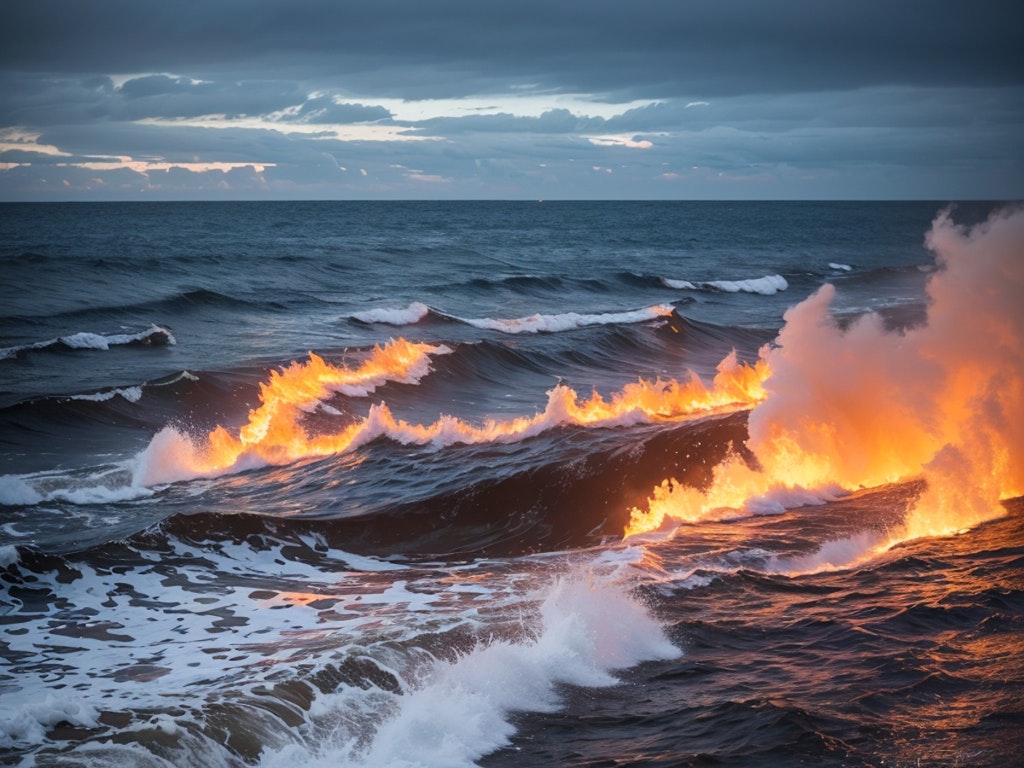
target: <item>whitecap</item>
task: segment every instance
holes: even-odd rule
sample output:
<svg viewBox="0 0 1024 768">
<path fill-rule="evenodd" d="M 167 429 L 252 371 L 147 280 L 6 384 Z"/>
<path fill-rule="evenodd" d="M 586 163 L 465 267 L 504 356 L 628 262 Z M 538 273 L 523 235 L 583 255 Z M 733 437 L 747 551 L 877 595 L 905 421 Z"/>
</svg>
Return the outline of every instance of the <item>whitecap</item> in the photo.
<svg viewBox="0 0 1024 768">
<path fill-rule="evenodd" d="M 403 326 L 417 323 L 425 317 L 430 311 L 428 306 L 420 302 L 413 302 L 407 307 L 398 309 L 388 308 L 379 308 L 353 313 L 347 317 L 368 324 L 378 323 L 399 326 Z"/>
<path fill-rule="evenodd" d="M 674 311 L 670 305 L 657 305 L 641 309 L 610 313 L 588 314 L 572 312 L 557 314 L 536 314 L 525 317 L 509 319 L 477 318 L 457 318 L 462 322 L 484 330 L 493 330 L 508 334 L 531 333 L 550 333 L 561 332 L 589 326 L 613 324 L 626 324 L 642 322 L 669 315 Z"/>
<path fill-rule="evenodd" d="M 0 360 L 16 357 L 23 352 L 60 347 L 72 350 L 86 350 L 105 351 L 114 346 L 134 344 L 177 344 L 171 331 L 156 325 L 151 325 L 148 329 L 132 334 L 101 334 L 85 331 L 73 333 L 34 343 L 0 349 Z"/>
<path fill-rule="evenodd" d="M 732 293 L 751 293 L 765 295 L 772 295 L 788 289 L 788 281 L 778 273 L 757 278 L 737 280 L 717 280 L 696 282 L 666 278 L 662 278 L 662 283 L 667 287 L 679 290 L 713 290 Z"/>
<path fill-rule="evenodd" d="M 107 401 L 119 396 L 132 403 L 138 402 L 141 398 L 143 393 L 143 387 L 138 386 L 123 388 L 116 388 L 95 393 L 74 395 L 68 397 L 69 400 L 77 400 L 99 402 Z"/>
</svg>

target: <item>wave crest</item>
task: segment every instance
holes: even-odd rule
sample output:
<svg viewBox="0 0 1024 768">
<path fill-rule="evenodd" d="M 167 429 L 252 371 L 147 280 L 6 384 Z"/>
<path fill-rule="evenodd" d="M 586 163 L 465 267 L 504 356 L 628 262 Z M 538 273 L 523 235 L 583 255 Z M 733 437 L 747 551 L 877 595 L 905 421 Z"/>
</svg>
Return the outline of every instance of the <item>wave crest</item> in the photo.
<svg viewBox="0 0 1024 768">
<path fill-rule="evenodd" d="M 764 295 L 772 295 L 788 289 L 789 285 L 787 280 L 779 274 L 773 274 L 758 278 L 735 280 L 692 281 L 667 278 L 662 278 L 662 283 L 667 287 L 679 290 L 712 290 L 731 293 L 743 292 Z"/>
<path fill-rule="evenodd" d="M 173 345 L 176 341 L 172 333 L 167 329 L 154 324 L 145 330 L 134 333 L 108 334 L 99 334 L 91 332 L 78 332 L 43 341 L 12 347 L 0 348 L 0 360 L 14 358 L 31 351 L 41 351 L 62 350 L 66 351 L 89 350 L 105 351 L 115 346 L 150 346 Z"/>
</svg>

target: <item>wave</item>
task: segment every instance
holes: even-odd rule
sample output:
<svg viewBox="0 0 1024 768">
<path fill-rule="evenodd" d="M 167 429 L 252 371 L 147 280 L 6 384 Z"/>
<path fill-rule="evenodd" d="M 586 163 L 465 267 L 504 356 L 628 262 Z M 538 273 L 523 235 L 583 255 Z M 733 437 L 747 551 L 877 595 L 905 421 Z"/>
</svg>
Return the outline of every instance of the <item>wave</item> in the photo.
<svg viewBox="0 0 1024 768">
<path fill-rule="evenodd" d="M 442 582 L 430 570 L 352 572 L 341 559 L 330 583 L 318 584 L 324 575 L 292 560 L 284 572 L 245 545 L 223 565 L 236 575 L 238 588 L 210 590 L 196 564 L 208 561 L 173 551 L 128 573 L 121 567 L 29 554 L 5 576 L 22 595 L 37 595 L 10 652 L 60 655 L 63 689 L 28 687 L 0 703 L 0 741 L 16 750 L 37 750 L 41 764 L 57 752 L 59 764 L 136 765 L 173 764 L 295 766 L 469 765 L 507 742 L 520 725 L 514 712 L 558 712 L 567 702 L 563 685 L 601 689 L 621 682 L 616 673 L 643 661 L 672 660 L 681 655 L 626 569 L 637 555 L 609 559 L 591 555 L 548 572 L 535 570 L 534 563 L 512 564 L 518 595 L 505 588 L 501 573 L 472 575 L 470 587 Z M 102 696 L 118 700 L 117 718 L 102 709 Z M 196 659 L 210 655 L 219 663 L 196 669 Z M 43 598 L 60 595 L 60 615 Z M 189 699 L 167 701 L 185 686 Z M 296 569 L 315 582 L 301 585 Z M 327 589 L 319 598 L 301 589 Z M 32 647 L 33 634 L 46 638 Z M 181 615 L 196 617 L 182 625 Z"/>
<path fill-rule="evenodd" d="M 431 289 L 446 294 L 456 290 L 460 296 L 471 295 L 483 297 L 511 293 L 521 296 L 548 297 L 555 295 L 564 295 L 580 291 L 588 293 L 609 293 L 616 290 L 615 280 L 596 275 L 580 274 L 538 274 L 504 275 L 493 277 L 477 277 L 459 282 L 430 286 Z"/>
<path fill-rule="evenodd" d="M 200 512 L 174 513 L 176 495 L 195 493 L 183 487 L 152 490 L 131 484 L 129 464 L 106 470 L 104 486 L 79 483 L 73 488 L 63 487 L 55 473 L 3 478 L 0 498 L 7 504 L 33 504 L 37 497 L 89 504 L 89 496 L 108 502 L 159 495 L 172 513 L 160 523 L 159 531 L 147 530 L 128 540 L 140 549 L 166 546 L 156 538 L 169 536 L 190 546 L 208 547 L 254 539 L 273 540 L 289 547 L 294 556 L 316 561 L 310 540 L 366 556 L 423 558 L 441 555 L 502 557 L 594 546 L 607 538 L 619 539 L 629 518 L 629 505 L 668 472 L 695 487 L 710 483 L 714 466 L 742 449 L 746 434 L 746 412 L 742 411 L 676 424 L 639 426 L 625 433 L 551 432 L 527 445 L 505 450 L 489 444 L 451 446 L 443 455 L 404 452 L 396 443 L 378 443 L 364 451 L 356 463 L 344 456 L 304 464 L 300 474 L 284 468 L 262 472 L 259 484 L 228 478 L 204 488 L 209 502 Z M 264 499 L 268 488 L 281 503 L 279 508 L 237 502 L 251 492 Z M 402 489 L 400 495 L 361 488 L 364 475 Z M 467 468 L 457 473 L 430 473 L 437 462 Z M 341 472 L 354 484 L 343 495 L 336 489 Z M 409 474 L 434 475 L 428 482 L 410 482 Z M 495 467 L 495 451 L 501 451 L 500 469 Z M 296 505 L 308 511 L 294 515 Z M 677 457 L 690 457 L 682 467 Z"/>
<path fill-rule="evenodd" d="M 45 316 L 50 322 L 59 321 L 67 325 L 73 322 L 106 322 L 127 316 L 172 317 L 204 310 L 216 311 L 245 310 L 257 309 L 271 311 L 279 311 L 287 307 L 282 301 L 273 298 L 257 301 L 240 298 L 208 289 L 192 289 L 161 296 L 158 289 L 154 288 L 155 296 L 133 300 L 122 303 L 102 303 L 91 306 L 55 311 L 36 308 L 30 313 L 22 313 L 8 316 L 0 315 L 9 319 L 34 321 Z"/>
<path fill-rule="evenodd" d="M 62 396 L 54 399 L 66 401 L 75 401 L 104 402 L 111 400 L 116 397 L 120 397 L 131 403 L 137 403 L 142 397 L 145 390 L 151 387 L 167 387 L 184 380 L 193 381 L 200 381 L 198 377 L 186 370 L 183 370 L 173 376 L 139 385 L 123 387 L 115 387 L 100 390 L 95 392 Z"/>
<path fill-rule="evenodd" d="M 444 320 L 457 322 L 483 330 L 492 330 L 507 334 L 538 333 L 557 333 L 595 325 L 628 324 L 643 322 L 671 315 L 674 311 L 673 307 L 665 304 L 630 310 L 602 313 L 585 313 L 571 312 L 550 314 L 536 313 L 529 316 L 505 319 L 485 317 L 481 318 L 466 318 L 433 309 L 420 302 L 414 302 L 404 308 L 379 308 L 353 313 L 345 317 L 360 323 L 371 324 L 376 323 L 403 326 L 416 324 L 429 316 Z"/>
<path fill-rule="evenodd" d="M 538 288 L 549 290 L 560 290 L 564 288 L 566 280 L 558 275 L 506 275 L 501 277 L 491 278 L 474 278 L 465 282 L 461 285 L 469 289 L 488 289 L 506 287 L 511 287 L 521 290 L 527 290 Z"/>
<path fill-rule="evenodd" d="M 282 309 L 285 305 L 278 301 L 270 300 L 255 302 L 207 289 L 193 289 L 151 302 L 140 305 L 140 308 L 158 311 L 173 309 L 183 309 L 208 307 L 217 308 L 246 308 L 256 306 L 273 309 Z"/>
<path fill-rule="evenodd" d="M 47 472 L 28 475 L 0 475 L 0 506 L 33 506 L 46 502 L 61 501 L 77 505 L 112 504 L 136 500 L 153 496 L 155 491 L 131 483 L 131 473 L 129 464 L 84 473 Z"/>
<path fill-rule="evenodd" d="M 656 305 L 647 308 L 617 312 L 592 314 L 571 312 L 556 314 L 536 314 L 525 317 L 509 319 L 477 318 L 456 318 L 469 325 L 485 330 L 494 330 L 508 334 L 531 333 L 556 333 L 594 325 L 623 324 L 643 322 L 671 315 L 675 309 L 669 305 Z"/>
<path fill-rule="evenodd" d="M 438 660 L 423 681 L 398 699 L 394 716 L 379 727 L 368 750 L 356 757 L 355 765 L 468 765 L 507 743 L 514 730 L 513 712 L 552 712 L 561 708 L 557 688 L 566 684 L 584 688 L 607 687 L 619 682 L 612 672 L 646 661 L 676 659 L 681 653 L 640 601 L 620 584 L 587 571 L 572 577 L 557 579 L 546 591 L 539 606 L 540 623 L 522 640 L 491 639 L 452 661 Z M 272 768 L 283 768 L 314 758 L 318 766 L 337 765 L 337 753 L 321 760 L 314 750 L 286 749 L 266 762 Z M 328 710 L 335 718 L 351 709 L 351 698 L 340 696 Z"/>
<path fill-rule="evenodd" d="M 354 313 L 346 317 L 364 324 L 385 324 L 397 326 L 403 326 L 416 324 L 430 313 L 430 309 L 427 305 L 420 302 L 413 302 L 407 307 L 403 309 L 378 308 Z"/>
<path fill-rule="evenodd" d="M 788 289 L 789 285 L 787 280 L 779 274 L 774 274 L 758 278 L 738 280 L 691 281 L 664 277 L 660 281 L 667 287 L 679 290 L 712 290 L 731 293 L 744 292 L 765 295 L 772 295 Z"/>
<path fill-rule="evenodd" d="M 4 348 L 0 348 L 0 360 L 17 358 L 27 353 L 37 351 L 78 351 L 82 350 L 105 351 L 116 346 L 153 346 L 172 345 L 176 343 L 174 336 L 168 329 L 152 324 L 149 328 L 135 333 L 101 334 L 90 332 L 79 332 L 29 344 Z"/>
</svg>

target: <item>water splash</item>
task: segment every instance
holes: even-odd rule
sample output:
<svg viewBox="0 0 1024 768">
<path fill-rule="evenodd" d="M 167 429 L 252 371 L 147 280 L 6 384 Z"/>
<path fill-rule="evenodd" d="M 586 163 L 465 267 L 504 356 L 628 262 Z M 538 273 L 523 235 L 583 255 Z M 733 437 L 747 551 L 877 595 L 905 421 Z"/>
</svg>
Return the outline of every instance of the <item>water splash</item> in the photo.
<svg viewBox="0 0 1024 768">
<path fill-rule="evenodd" d="M 1000 500 L 1024 494 L 1024 296 L 1024 209 L 1005 209 L 971 230 L 954 224 L 948 211 L 939 214 L 925 240 L 939 266 L 926 285 L 929 299 L 925 324 L 902 331 L 887 330 L 880 316 L 869 312 L 843 329 L 828 312 L 836 291 L 830 284 L 784 314 L 785 323 L 774 346 L 761 354 L 772 375 L 763 383 L 767 396 L 750 411 L 748 446 L 758 465 L 757 469 L 734 457 L 716 468 L 711 486 L 702 490 L 685 487 L 670 479 L 657 488 L 645 509 L 633 509 L 627 536 L 653 530 L 671 521 L 694 521 L 823 501 L 843 491 L 924 477 L 927 488 L 911 507 L 903 525 L 882 541 L 861 542 L 880 551 L 910 538 L 954 533 L 1004 513 Z"/>
</svg>

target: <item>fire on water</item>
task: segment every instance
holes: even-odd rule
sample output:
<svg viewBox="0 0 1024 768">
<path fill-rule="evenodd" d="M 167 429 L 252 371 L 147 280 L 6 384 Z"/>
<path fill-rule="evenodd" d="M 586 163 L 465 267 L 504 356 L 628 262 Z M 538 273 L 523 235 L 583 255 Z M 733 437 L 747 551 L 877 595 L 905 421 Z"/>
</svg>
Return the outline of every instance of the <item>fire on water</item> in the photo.
<svg viewBox="0 0 1024 768">
<path fill-rule="evenodd" d="M 190 438 L 169 427 L 156 436 L 148 449 L 135 482 L 146 485 L 188 478 L 216 476 L 257 466 L 285 464 L 305 458 L 332 455 L 351 450 L 383 436 L 403 444 L 445 445 L 520 441 L 559 426 L 621 426 L 656 420 L 671 420 L 747 408 L 764 398 L 763 382 L 769 371 L 763 359 L 752 365 L 740 362 L 733 352 L 722 361 L 709 387 L 694 373 L 684 380 L 637 380 L 606 399 L 596 392 L 583 399 L 572 388 L 559 384 L 550 391 L 545 409 L 533 415 L 502 420 L 491 418 L 477 425 L 447 414 L 428 424 L 411 423 L 395 417 L 384 401 L 370 406 L 366 415 L 335 431 L 309 433 L 304 418 L 336 393 L 363 397 L 387 381 L 416 383 L 430 370 L 430 356 L 450 353 L 448 348 L 398 339 L 374 348 L 368 359 L 355 368 L 332 365 L 316 355 L 272 373 L 260 389 L 260 405 L 249 413 L 248 421 L 234 434 L 219 426 L 201 439 Z"/>
<path fill-rule="evenodd" d="M 939 266 L 928 282 L 927 320 L 921 325 L 899 331 L 887 330 L 879 316 L 867 313 L 843 330 L 828 313 L 835 289 L 829 284 L 785 314 L 785 325 L 773 346 L 761 353 L 770 375 L 763 383 L 766 396 L 750 410 L 748 447 L 759 465 L 754 469 L 736 456 L 719 465 L 708 488 L 692 489 L 669 479 L 656 488 L 645 509 L 634 508 L 626 535 L 644 533 L 675 523 L 722 517 L 722 508 L 757 510 L 774 505 L 783 507 L 824 500 L 839 492 L 924 477 L 926 488 L 909 511 L 902 527 L 875 543 L 881 551 L 909 538 L 955 533 L 1005 513 L 1000 501 L 1024 494 L 1024 272 L 1024 211 L 1017 209 L 994 214 L 987 222 L 969 230 L 953 224 L 947 212 L 938 216 L 926 240 Z"/>
<path fill-rule="evenodd" d="M 925 323 L 904 330 L 888 330 L 879 316 L 866 313 L 843 329 L 829 313 L 835 289 L 829 284 L 784 314 L 785 324 L 774 343 L 763 348 L 752 365 L 728 354 L 709 385 L 694 374 L 680 380 L 637 380 L 607 398 L 595 392 L 587 399 L 561 383 L 550 391 L 545 408 L 531 416 L 471 423 L 447 414 L 426 425 L 398 419 L 382 401 L 334 431 L 307 431 L 306 417 L 336 394 L 365 397 L 387 382 L 416 383 L 430 371 L 432 357 L 449 353 L 449 348 L 397 339 L 376 348 L 356 367 L 336 366 L 315 355 L 273 373 L 260 389 L 259 402 L 236 435 L 221 426 L 197 439 L 168 428 L 156 435 L 140 461 L 134 482 L 145 486 L 189 478 L 206 477 L 349 451 L 382 437 L 406 444 L 450 445 L 523 440 L 562 425 L 611 427 L 750 409 L 748 449 L 755 459 L 753 466 L 736 454 L 716 467 L 708 488 L 689 488 L 669 478 L 656 488 L 644 509 L 633 508 L 626 537 L 730 514 L 722 510 L 771 511 L 826 500 L 840 493 L 924 477 L 926 488 L 907 515 L 903 527 L 875 545 L 882 550 L 908 538 L 957 532 L 1003 513 L 1000 500 L 1024 494 L 1024 276 L 1024 210 L 1004 210 L 970 231 L 953 223 L 947 212 L 938 216 L 926 238 L 939 266 L 926 285 L 929 301 Z"/>
</svg>

